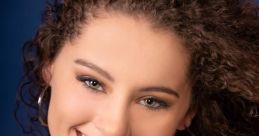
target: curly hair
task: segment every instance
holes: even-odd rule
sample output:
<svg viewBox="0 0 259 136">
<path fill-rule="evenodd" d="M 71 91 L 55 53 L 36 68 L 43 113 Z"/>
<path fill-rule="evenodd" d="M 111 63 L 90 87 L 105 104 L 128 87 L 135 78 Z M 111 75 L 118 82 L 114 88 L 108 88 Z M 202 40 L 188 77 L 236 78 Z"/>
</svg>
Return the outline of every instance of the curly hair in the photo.
<svg viewBox="0 0 259 136">
<path fill-rule="evenodd" d="M 62 0 L 48 1 L 43 17 L 43 21 L 34 38 L 25 44 L 23 52 L 24 58 L 24 76 L 17 94 L 17 102 L 16 117 L 25 132 L 29 134 L 36 134 L 44 128 L 43 133 L 49 135 L 48 129 L 40 125 L 38 117 L 40 113 L 37 101 L 42 90 L 46 87 L 46 83 L 43 78 L 42 73 L 44 66 L 53 61 L 66 42 L 80 35 L 81 26 L 86 25 L 94 19 L 100 17 L 101 13 L 106 12 L 116 12 L 136 18 L 145 19 L 152 23 L 154 27 L 177 34 L 180 38 L 184 40 L 184 45 L 190 53 L 191 63 L 189 70 L 189 76 L 192 82 L 192 100 L 191 109 L 195 109 L 197 112 L 188 130 L 192 135 L 203 136 L 254 136 L 259 135 L 259 59 L 259 37 L 258 6 L 254 1 L 236 0 Z M 28 122 L 22 123 L 18 116 L 18 112 L 22 104 L 27 108 L 27 115 Z M 50 92 L 43 102 L 47 111 L 50 96 Z M 177 135 L 187 135 L 178 131 Z"/>
</svg>

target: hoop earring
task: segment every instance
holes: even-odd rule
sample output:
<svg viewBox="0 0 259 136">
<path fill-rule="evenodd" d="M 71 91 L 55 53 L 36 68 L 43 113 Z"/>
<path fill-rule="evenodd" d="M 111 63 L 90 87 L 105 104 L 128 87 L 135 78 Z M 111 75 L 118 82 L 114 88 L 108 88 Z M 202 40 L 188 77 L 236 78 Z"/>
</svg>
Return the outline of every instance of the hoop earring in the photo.
<svg viewBox="0 0 259 136">
<path fill-rule="evenodd" d="M 46 122 L 45 123 L 41 116 L 42 108 L 42 101 L 44 97 L 45 93 L 48 89 L 50 87 L 45 87 L 47 88 L 44 88 L 39 97 L 38 100 L 39 114 L 38 119 L 40 122 L 42 126 L 47 127 L 48 125 Z"/>
</svg>

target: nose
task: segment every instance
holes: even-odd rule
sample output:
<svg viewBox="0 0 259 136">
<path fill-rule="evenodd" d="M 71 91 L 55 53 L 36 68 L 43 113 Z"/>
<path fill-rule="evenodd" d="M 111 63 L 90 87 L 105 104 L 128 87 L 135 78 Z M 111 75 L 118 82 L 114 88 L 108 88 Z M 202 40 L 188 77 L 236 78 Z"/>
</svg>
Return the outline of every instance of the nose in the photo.
<svg viewBox="0 0 259 136">
<path fill-rule="evenodd" d="M 129 103 L 128 105 L 124 98 L 116 98 L 111 101 L 106 103 L 103 107 L 101 107 L 95 119 L 95 124 L 103 136 L 129 136 L 131 135 L 130 126 L 130 122 Z"/>
</svg>

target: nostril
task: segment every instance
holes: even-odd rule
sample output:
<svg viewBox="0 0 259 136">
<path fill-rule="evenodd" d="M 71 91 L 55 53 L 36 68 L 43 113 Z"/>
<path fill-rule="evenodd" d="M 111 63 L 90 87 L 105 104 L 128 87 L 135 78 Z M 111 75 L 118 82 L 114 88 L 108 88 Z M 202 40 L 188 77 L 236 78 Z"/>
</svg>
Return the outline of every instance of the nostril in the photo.
<svg viewBox="0 0 259 136">
<path fill-rule="evenodd" d="M 77 129 L 75 129 L 77 136 L 88 136 L 82 133 L 82 132 Z"/>
</svg>

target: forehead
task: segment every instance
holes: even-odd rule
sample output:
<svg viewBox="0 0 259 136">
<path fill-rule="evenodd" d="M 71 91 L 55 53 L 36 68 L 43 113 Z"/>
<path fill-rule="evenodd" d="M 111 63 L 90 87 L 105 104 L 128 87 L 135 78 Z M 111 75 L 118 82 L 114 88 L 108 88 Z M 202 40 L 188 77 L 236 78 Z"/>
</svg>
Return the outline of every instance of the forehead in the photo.
<svg viewBox="0 0 259 136">
<path fill-rule="evenodd" d="M 84 58 L 91 61 L 108 70 L 113 75 L 116 77 L 121 77 L 118 75 L 125 75 L 129 79 L 136 79 L 136 75 L 138 80 L 157 79 L 170 80 L 173 78 L 180 80 L 185 78 L 189 61 L 188 54 L 179 38 L 173 33 L 171 33 L 152 28 L 151 24 L 147 21 L 139 19 L 138 20 L 130 17 L 117 15 L 115 16 L 109 16 L 93 20 L 90 24 L 84 25 L 79 36 L 71 42 L 72 45 L 70 51 L 74 51 L 74 57 Z"/>
</svg>

